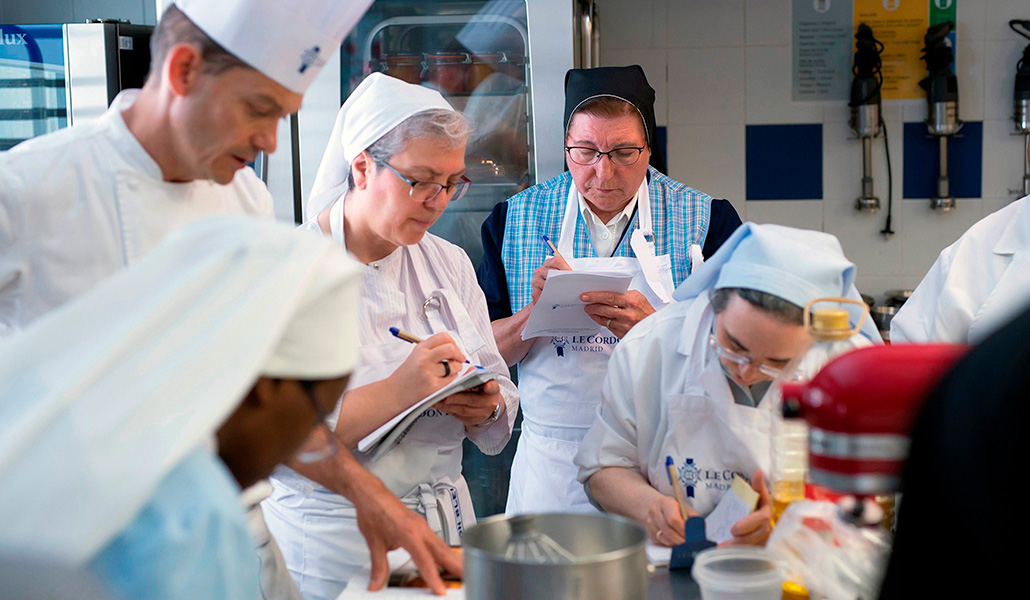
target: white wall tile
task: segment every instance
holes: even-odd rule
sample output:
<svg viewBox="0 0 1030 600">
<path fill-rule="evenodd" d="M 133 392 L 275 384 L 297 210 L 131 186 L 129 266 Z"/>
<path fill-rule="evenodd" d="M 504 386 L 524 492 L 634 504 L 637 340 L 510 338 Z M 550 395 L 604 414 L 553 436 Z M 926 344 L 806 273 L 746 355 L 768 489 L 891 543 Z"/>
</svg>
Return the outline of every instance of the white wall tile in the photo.
<svg viewBox="0 0 1030 600">
<path fill-rule="evenodd" d="M 623 0 L 597 0 L 597 4 L 602 54 L 605 48 L 612 49 L 637 48 L 652 47 L 656 40 L 655 30 L 656 24 L 663 29 L 660 44 L 665 45 L 664 18 L 665 0 L 635 0 L 631 2 Z M 656 7 L 662 10 L 661 19 L 656 18 Z"/>
<path fill-rule="evenodd" d="M 670 176 L 714 197 L 729 199 L 740 214 L 745 210 L 746 183 L 745 178 L 745 126 L 741 124 L 721 125 L 689 125 L 673 126 L 668 129 L 669 150 L 667 158 Z"/>
<path fill-rule="evenodd" d="M 718 48 L 670 48 L 668 52 L 669 74 L 668 91 L 669 125 L 697 124 L 744 123 L 744 72 L 744 47 L 738 46 Z"/>
<path fill-rule="evenodd" d="M 793 102 L 791 95 L 791 79 L 792 67 L 790 46 L 756 46 L 746 48 L 746 105 L 745 110 L 746 122 L 751 124 L 804 123 L 814 123 L 822 121 L 823 104 L 819 102 Z"/>
<path fill-rule="evenodd" d="M 1026 0 L 985 0 L 985 39 L 996 41 L 1005 41 L 1013 39 L 1025 39 L 1020 37 L 1009 28 L 1008 22 L 1013 19 L 1030 19 L 1030 8 Z"/>
<path fill-rule="evenodd" d="M 1013 34 L 1013 39 L 1002 41 L 986 41 L 984 119 L 1011 119 L 1013 115 L 1013 95 L 1017 61 L 1022 57 L 1023 50 L 1030 42 Z M 1030 19 L 1030 5 L 1026 13 Z"/>
<path fill-rule="evenodd" d="M 746 45 L 789 45 L 791 41 L 791 6 L 789 0 L 746 0 L 744 17 L 746 33 L 745 39 Z"/>
<path fill-rule="evenodd" d="M 668 124 L 668 91 L 666 53 L 666 49 L 617 49 L 607 50 L 602 47 L 601 60 L 601 66 L 622 66 L 634 64 L 639 64 L 643 69 L 650 85 L 655 89 L 656 97 L 655 109 L 657 125 L 664 126 Z"/>
<path fill-rule="evenodd" d="M 747 220 L 759 223 L 771 223 L 821 231 L 823 223 L 823 202 L 816 200 L 776 200 L 772 201 L 746 201 Z"/>
<path fill-rule="evenodd" d="M 667 10 L 668 0 L 653 0 L 653 9 L 652 18 L 653 22 L 652 37 L 652 47 L 666 48 L 668 46 L 669 30 L 667 15 Z"/>
<path fill-rule="evenodd" d="M 984 140 L 989 140 L 983 146 L 982 191 L 983 197 L 1004 198 L 1010 196 L 1010 190 L 1021 190 L 1026 147 L 1025 138 L 1021 135 L 1012 135 L 1013 125 L 1010 120 L 992 120 L 984 122 Z M 1018 197 L 1013 194 L 1011 198 Z"/>
<path fill-rule="evenodd" d="M 823 162 L 824 180 L 823 222 L 825 231 L 838 237 L 846 254 L 859 267 L 859 272 L 874 275 L 901 275 L 901 245 L 896 234 L 887 240 L 880 232 L 885 226 L 887 204 L 887 179 L 882 137 L 874 138 L 872 147 L 874 192 L 881 200 L 881 210 L 875 213 L 860 212 L 855 209 L 855 201 L 861 193 L 862 161 L 862 145 L 860 140 L 854 137 L 846 120 L 837 120 L 823 124 Z M 899 211 L 895 211 L 892 229 L 899 234 L 902 229 Z"/>
<path fill-rule="evenodd" d="M 980 120 L 984 119 L 984 91 L 986 55 L 986 41 L 966 40 L 960 43 L 956 58 L 956 75 L 958 80 L 959 102 L 959 118 L 964 121 Z"/>
<path fill-rule="evenodd" d="M 707 47 L 744 45 L 744 0 L 720 0 L 716 1 L 696 0 L 668 0 L 668 42 L 671 47 Z"/>
<path fill-rule="evenodd" d="M 1014 196 L 1003 198 L 983 198 L 982 217 L 984 218 L 1008 206 L 1018 198 Z"/>
<path fill-rule="evenodd" d="M 903 274 L 922 277 L 929 269 L 941 251 L 956 240 L 970 227 L 982 218 L 982 202 L 978 199 L 958 199 L 956 209 L 949 212 L 942 212 L 930 209 L 929 200 L 905 200 L 901 202 L 904 222 L 904 232 L 901 239 L 902 247 Z"/>
<path fill-rule="evenodd" d="M 986 35 L 985 27 L 986 5 L 997 0 L 957 0 L 958 4 L 956 9 L 957 35 L 959 40 L 984 40 Z"/>
</svg>

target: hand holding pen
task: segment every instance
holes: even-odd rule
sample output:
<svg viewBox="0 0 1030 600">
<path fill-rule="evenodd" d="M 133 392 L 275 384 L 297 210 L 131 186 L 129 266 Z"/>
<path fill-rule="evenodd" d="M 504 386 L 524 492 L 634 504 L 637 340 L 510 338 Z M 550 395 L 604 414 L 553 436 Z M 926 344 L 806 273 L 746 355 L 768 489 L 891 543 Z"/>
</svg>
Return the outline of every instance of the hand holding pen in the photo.
<svg viewBox="0 0 1030 600">
<path fill-rule="evenodd" d="M 427 340 L 406 332 L 396 327 L 390 327 L 389 332 L 396 337 L 404 341 L 415 344 L 419 344 Z M 452 371 L 448 360 L 443 360 L 444 372 L 444 377 L 449 377 Z M 463 359 L 463 363 L 474 366 L 479 369 L 483 369 L 485 367 L 472 363 L 467 359 Z M 449 334 L 437 334 L 430 337 L 436 337 L 436 335 L 446 335 L 448 339 L 453 344 Z"/>
<path fill-rule="evenodd" d="M 675 463 L 667 456 L 666 465 L 666 473 L 672 486 L 675 498 L 659 493 L 655 494 L 655 499 L 648 508 L 644 524 L 652 541 L 662 546 L 674 546 L 685 542 L 685 524 L 687 519 L 698 514 L 684 500 L 681 486 L 676 471 Z"/>
<path fill-rule="evenodd" d="M 534 271 L 531 283 L 532 289 L 532 299 L 535 304 L 541 293 L 549 271 L 552 270 L 572 270 L 564 258 L 546 235 L 542 237 L 543 242 L 549 247 L 554 256 L 545 260 L 540 267 Z"/>
</svg>

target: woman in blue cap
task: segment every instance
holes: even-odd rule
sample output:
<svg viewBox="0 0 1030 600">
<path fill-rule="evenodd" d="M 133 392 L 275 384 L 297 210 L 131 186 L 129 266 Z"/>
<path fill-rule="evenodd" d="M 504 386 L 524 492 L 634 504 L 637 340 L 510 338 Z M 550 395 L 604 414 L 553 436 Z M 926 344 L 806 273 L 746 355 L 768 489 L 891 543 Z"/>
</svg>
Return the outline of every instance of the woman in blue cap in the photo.
<svg viewBox="0 0 1030 600">
<path fill-rule="evenodd" d="M 580 481 L 586 485 L 589 497 L 604 510 L 633 518 L 643 524 L 654 542 L 666 546 L 684 542 L 684 525 L 667 471 L 667 457 L 671 457 L 687 496 L 688 516 L 711 513 L 738 473 L 748 479 L 761 496 L 757 510 L 733 526 L 734 543 L 763 544 L 770 533 L 771 506 L 763 475 L 770 468 L 769 401 L 763 401 L 773 380 L 812 343 L 802 323 L 803 307 L 816 298 L 845 296 L 860 299 L 854 285 L 855 267 L 843 254 L 838 240 L 832 235 L 779 226 L 748 223 L 739 228 L 716 253 L 674 292 L 677 302 L 640 323 L 625 336 L 612 356 L 602 394 L 602 404 L 576 458 Z M 879 342 L 878 333 L 869 325 L 848 341 L 857 346 Z"/>
</svg>

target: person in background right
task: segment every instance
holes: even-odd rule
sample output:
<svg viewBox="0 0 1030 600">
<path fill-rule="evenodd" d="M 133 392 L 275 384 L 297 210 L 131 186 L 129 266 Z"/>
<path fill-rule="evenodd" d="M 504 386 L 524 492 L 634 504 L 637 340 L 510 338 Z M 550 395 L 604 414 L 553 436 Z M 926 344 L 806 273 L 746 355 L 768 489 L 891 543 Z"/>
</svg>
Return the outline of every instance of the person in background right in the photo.
<svg viewBox="0 0 1030 600">
<path fill-rule="evenodd" d="M 844 255 L 838 240 L 829 234 L 768 224 L 745 223 L 674 292 L 676 302 L 638 323 L 617 346 L 608 365 L 599 408 L 574 460 L 588 497 L 605 511 L 629 517 L 644 525 L 653 543 L 670 546 L 684 542 L 684 524 L 669 476 L 667 462 L 671 458 L 678 476 L 676 485 L 686 488 L 687 516 L 707 515 L 716 507 L 737 472 L 761 495 L 757 510 L 734 524 L 732 544 L 764 544 L 771 531 L 771 499 L 764 480 L 771 466 L 770 417 L 774 379 L 789 376 L 797 358 L 803 356 L 812 341 L 803 324 L 803 307 L 819 298 L 846 296 L 856 301 L 860 297 L 854 286 L 855 266 Z M 882 343 L 870 320 L 865 318 L 863 331 L 846 340 L 852 348 Z"/>
<path fill-rule="evenodd" d="M 891 322 L 891 342 L 934 342 L 977 343 L 1008 321 L 1030 302 L 1030 195 L 988 216 L 974 225 L 953 244 L 945 248 L 912 295 Z M 1030 158 L 1030 143 L 1026 151 Z"/>
<path fill-rule="evenodd" d="M 1026 397 L 1030 382 L 1030 310 L 1025 310 L 1009 324 L 1004 325 L 963 358 L 932 392 L 915 423 L 911 436 L 911 447 L 903 475 L 895 541 L 880 595 L 881 600 L 916 598 L 994 598 L 1023 596 L 1021 569 L 1025 567 L 1025 551 L 1018 540 L 1022 538 L 1018 515 L 1025 492 L 1020 462 L 1025 454 L 1025 425 L 1028 419 Z"/>
</svg>

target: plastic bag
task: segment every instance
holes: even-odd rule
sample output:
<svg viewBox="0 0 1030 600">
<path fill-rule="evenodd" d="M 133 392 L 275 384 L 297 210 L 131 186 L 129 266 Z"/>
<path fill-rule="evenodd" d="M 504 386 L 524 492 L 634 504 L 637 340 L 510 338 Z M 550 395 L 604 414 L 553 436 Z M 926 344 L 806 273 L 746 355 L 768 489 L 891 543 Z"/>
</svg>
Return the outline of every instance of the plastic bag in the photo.
<svg viewBox="0 0 1030 600">
<path fill-rule="evenodd" d="M 834 600 L 875 599 L 878 595 L 893 540 L 891 533 L 880 526 L 858 527 L 842 519 L 837 505 L 831 502 L 806 500 L 792 503 L 780 517 L 766 546 L 783 557 L 787 566 L 788 580 L 806 587 L 812 599 L 823 598 Z"/>
</svg>

